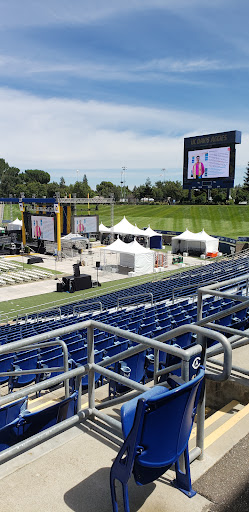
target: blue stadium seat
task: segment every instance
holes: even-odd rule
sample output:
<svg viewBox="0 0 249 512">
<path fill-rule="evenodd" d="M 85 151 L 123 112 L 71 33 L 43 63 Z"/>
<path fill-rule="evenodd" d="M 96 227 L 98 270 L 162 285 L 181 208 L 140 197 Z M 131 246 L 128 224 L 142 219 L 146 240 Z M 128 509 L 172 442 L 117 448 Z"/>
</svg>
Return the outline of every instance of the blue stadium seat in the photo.
<svg viewBox="0 0 249 512">
<path fill-rule="evenodd" d="M 145 378 L 145 368 L 146 350 L 144 351 L 126 358 L 122 361 L 115 363 L 114 370 L 115 372 L 120 374 L 137 382 L 143 382 L 144 384 Z M 113 394 L 114 398 L 118 394 L 123 393 L 129 390 L 130 388 L 126 386 L 115 381 L 111 380 L 109 384 L 109 394 L 110 398 Z"/>
<path fill-rule="evenodd" d="M 4 427 L 0 429 L 0 451 L 9 448 L 17 443 L 21 442 L 34 435 L 76 414 L 77 406 L 78 393 L 74 392 L 69 398 L 65 399 L 58 403 L 36 412 L 31 412 L 27 410 L 22 411 L 16 419 Z"/>
<path fill-rule="evenodd" d="M 4 406 L 0 407 L 0 429 L 2 428 L 16 419 L 20 413 L 24 411 L 27 407 L 28 398 L 27 396 L 25 397 L 20 399 L 14 402 L 12 402 Z"/>
<path fill-rule="evenodd" d="M 124 507 L 125 512 L 129 512 L 128 481 L 132 472 L 138 485 L 144 485 L 157 479 L 162 475 L 174 464 L 176 473 L 175 485 L 190 498 L 196 494 L 192 489 L 190 471 L 188 444 L 200 392 L 200 385 L 204 377 L 204 369 L 200 368 L 196 377 L 190 381 L 170 390 L 158 385 L 124 404 L 121 409 L 121 418 L 124 442 L 111 468 L 110 479 L 113 512 L 118 512 L 118 506 L 116 494 L 115 481 L 119 480 L 122 486 Z M 185 471 L 180 470 L 179 457 L 184 454 Z"/>
</svg>

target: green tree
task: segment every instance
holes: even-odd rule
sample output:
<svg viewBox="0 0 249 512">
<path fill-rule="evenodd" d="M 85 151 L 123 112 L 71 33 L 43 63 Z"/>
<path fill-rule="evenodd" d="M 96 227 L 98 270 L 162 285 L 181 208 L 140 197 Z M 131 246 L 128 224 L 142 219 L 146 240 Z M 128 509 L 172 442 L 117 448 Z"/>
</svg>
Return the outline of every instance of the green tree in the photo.
<svg viewBox="0 0 249 512">
<path fill-rule="evenodd" d="M 20 171 L 18 168 L 14 167 L 7 167 L 3 172 L 1 178 L 1 193 L 2 197 L 9 197 L 9 194 L 13 194 L 19 195 L 17 190 L 19 185 L 22 184 L 22 180 L 20 176 Z M 25 192 L 23 185 L 22 186 L 22 191 Z"/>
<path fill-rule="evenodd" d="M 114 198 L 117 202 L 120 199 L 121 195 L 121 191 L 120 187 L 118 187 L 111 182 L 107 181 L 102 181 L 101 183 L 96 186 L 96 191 L 98 195 L 105 197 L 110 197 L 112 193 L 113 195 L 114 193 Z M 128 190 L 126 187 L 126 195 Z"/>
<path fill-rule="evenodd" d="M 249 161 L 246 168 L 246 171 L 244 179 L 244 187 L 248 192 L 249 190 Z"/>
<path fill-rule="evenodd" d="M 22 177 L 24 183 L 33 182 L 37 181 L 38 182 L 42 184 L 48 184 L 50 181 L 50 175 L 49 173 L 42 170 L 36 170 L 38 169 L 33 170 L 29 169 L 27 170 L 25 170 L 24 173 L 21 173 L 21 179 Z"/>
<path fill-rule="evenodd" d="M 249 198 L 249 189 L 246 189 L 246 187 L 241 187 L 236 190 L 235 203 L 237 204 L 241 202 L 248 202 Z"/>
<path fill-rule="evenodd" d="M 8 164 L 5 160 L 1 158 L 0 161 L 0 180 L 2 179 L 2 175 L 9 169 L 9 165 Z"/>
<path fill-rule="evenodd" d="M 76 181 L 76 183 L 68 188 L 74 193 L 76 193 L 77 197 L 87 198 L 89 193 L 89 196 L 90 198 L 94 196 L 94 193 L 90 186 L 88 185 L 88 181 L 85 173 L 81 182 L 80 181 Z"/>
<path fill-rule="evenodd" d="M 56 192 L 60 192 L 60 187 L 58 183 L 54 181 L 49 183 L 48 182 L 47 189 L 47 197 L 54 197 L 56 193 Z"/>
</svg>

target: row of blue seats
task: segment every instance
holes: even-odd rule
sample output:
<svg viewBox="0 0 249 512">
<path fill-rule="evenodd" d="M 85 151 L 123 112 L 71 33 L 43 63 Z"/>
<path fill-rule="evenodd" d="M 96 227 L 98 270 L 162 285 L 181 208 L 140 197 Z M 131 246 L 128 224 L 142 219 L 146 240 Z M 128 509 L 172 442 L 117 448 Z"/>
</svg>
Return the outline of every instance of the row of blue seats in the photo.
<svg viewBox="0 0 249 512">
<path fill-rule="evenodd" d="M 156 282 L 150 282 L 135 286 L 108 294 L 101 295 L 101 301 L 104 308 L 109 309 L 117 306 L 117 300 L 131 295 L 135 295 L 143 293 L 153 293 L 154 302 L 171 299 L 173 289 L 175 297 L 180 297 L 187 296 L 195 292 L 200 283 L 205 284 L 209 281 L 213 280 L 217 281 L 221 281 L 227 278 L 237 277 L 244 274 L 248 271 L 248 258 L 241 254 L 229 259 L 225 259 L 220 262 L 209 263 L 204 269 L 202 266 L 195 269 L 187 270 L 181 273 Z M 72 315 L 75 305 L 89 310 L 95 306 L 96 298 L 79 301 L 73 304 L 61 306 L 61 311 L 62 315 Z M 54 315 L 54 311 L 42 312 L 44 318 Z M 183 288 L 188 286 L 191 285 L 191 288 Z M 138 301 L 142 300 L 139 296 Z M 134 304 L 134 297 L 132 300 Z"/>
</svg>

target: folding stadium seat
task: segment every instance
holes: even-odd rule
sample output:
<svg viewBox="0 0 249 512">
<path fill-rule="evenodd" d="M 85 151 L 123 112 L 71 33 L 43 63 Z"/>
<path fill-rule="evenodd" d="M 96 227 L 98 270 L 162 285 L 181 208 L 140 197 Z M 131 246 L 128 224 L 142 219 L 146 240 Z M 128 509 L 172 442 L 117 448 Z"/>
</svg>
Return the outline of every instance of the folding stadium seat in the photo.
<svg viewBox="0 0 249 512">
<path fill-rule="evenodd" d="M 144 384 L 145 378 L 145 368 L 146 350 L 144 351 L 126 358 L 122 361 L 115 363 L 114 370 L 117 373 L 137 382 L 143 382 Z M 109 388 L 109 394 L 110 398 L 113 394 L 114 398 L 118 394 L 126 392 L 131 389 L 124 385 L 114 381 L 110 379 Z"/>
<path fill-rule="evenodd" d="M 128 481 L 132 472 L 138 485 L 144 485 L 157 479 L 162 475 L 174 464 L 176 473 L 176 486 L 190 498 L 196 494 L 192 489 L 190 471 L 188 443 L 200 394 L 200 385 L 204 376 L 204 371 L 202 367 L 194 379 L 177 387 L 172 379 L 172 391 L 161 386 L 156 386 L 124 404 L 121 409 L 121 420 L 123 432 L 124 442 L 111 468 L 110 480 L 113 511 L 118 512 L 115 484 L 115 480 L 121 481 L 124 507 L 125 512 L 129 512 Z M 185 468 L 184 472 L 180 468 L 179 457 L 184 454 Z"/>
<path fill-rule="evenodd" d="M 25 397 L 20 399 L 14 402 L 8 404 L 4 406 L 0 407 L 0 429 L 2 428 L 16 419 L 20 413 L 22 413 L 27 407 L 28 398 L 27 396 Z"/>
<path fill-rule="evenodd" d="M 187 324 L 189 319 L 190 320 L 191 319 L 190 315 L 187 314 L 183 312 L 176 314 L 173 315 L 173 321 L 178 325 L 181 323 L 179 322 L 186 321 Z"/>
<path fill-rule="evenodd" d="M 87 357 L 87 346 L 83 347 L 81 347 L 76 349 L 69 352 L 70 358 L 72 360 L 76 362 L 80 359 Z"/>
<path fill-rule="evenodd" d="M 109 357 L 109 358 L 114 356 L 115 355 L 124 351 L 127 350 L 128 346 L 128 340 L 124 340 L 106 348 L 104 351 L 104 358 Z"/>
<path fill-rule="evenodd" d="M 77 406 L 78 393 L 74 392 L 70 397 L 63 400 L 62 401 L 51 406 L 36 412 L 31 412 L 27 410 L 22 411 L 16 419 L 4 427 L 0 429 L 0 451 L 1 451 L 27 439 L 32 436 L 62 421 L 67 419 L 76 414 Z"/>
<path fill-rule="evenodd" d="M 12 370 L 14 361 L 16 358 L 14 354 L 3 354 L 1 355 L 0 364 L 0 373 L 1 375 L 1 372 L 7 372 Z M 0 376 L 0 384 L 2 384 L 8 382 L 9 377 L 2 377 Z"/>
<path fill-rule="evenodd" d="M 59 356 L 63 354 L 62 347 L 60 346 L 58 347 L 51 347 L 53 348 L 45 347 L 41 348 L 39 354 L 38 358 L 39 360 L 50 359 Z"/>
<path fill-rule="evenodd" d="M 104 351 L 96 351 L 94 355 L 94 360 L 95 364 L 97 364 L 102 361 L 104 355 Z M 72 367 L 73 368 L 81 366 L 85 366 L 87 363 L 87 357 L 81 359 L 79 359 L 77 363 L 73 364 Z M 87 374 L 82 377 L 82 388 L 87 390 L 88 386 L 88 374 Z M 96 372 L 95 373 L 95 385 L 99 385 L 101 383 L 101 379 L 102 377 L 100 373 Z M 75 389 L 75 378 L 71 379 L 70 378 L 70 383 L 71 389 Z"/>
<path fill-rule="evenodd" d="M 16 357 L 18 361 L 21 361 L 22 359 L 26 359 L 30 357 L 37 356 L 38 356 L 38 350 L 36 349 L 32 350 L 27 350 L 19 352 L 16 353 Z"/>
<path fill-rule="evenodd" d="M 140 326 L 139 331 L 139 335 L 144 335 L 142 336 L 150 337 L 157 327 L 156 322 L 154 322 L 149 324 L 142 326 L 144 327 Z"/>
<path fill-rule="evenodd" d="M 73 341 L 69 343 L 67 343 L 67 346 L 69 353 L 74 350 L 81 349 L 79 348 L 84 348 L 85 345 L 82 339 L 74 341 Z"/>
<path fill-rule="evenodd" d="M 162 312 L 162 313 L 157 314 L 157 320 L 160 325 L 162 323 L 160 322 L 168 321 L 168 323 L 171 323 L 171 320 L 172 316 L 171 316 L 167 313 L 166 312 Z"/>
<path fill-rule="evenodd" d="M 30 384 L 37 379 L 37 375 L 32 373 L 30 374 L 26 374 L 14 376 L 10 376 L 9 379 L 8 385 L 9 391 L 10 392 L 15 388 L 17 388 L 25 386 Z M 31 356 L 24 359 L 17 359 L 13 364 L 13 371 L 28 370 L 30 370 L 37 369 L 38 357 L 37 355 L 33 355 L 35 356 Z"/>
<path fill-rule="evenodd" d="M 145 364 L 145 370 L 147 379 L 149 379 L 153 378 L 154 370 L 154 351 L 152 350 L 147 351 L 147 352 Z M 167 366 L 167 362 L 168 356 L 167 352 L 159 351 L 159 370 Z M 165 342 L 165 344 L 170 345 L 172 344 L 172 340 L 169 340 Z M 157 333 L 156 336 L 158 335 Z"/>
<path fill-rule="evenodd" d="M 39 382 L 59 375 L 63 373 L 64 371 L 64 357 L 62 353 L 61 355 L 46 359 L 42 359 L 42 360 L 38 362 L 38 367 L 43 370 L 44 370 L 44 374 L 43 372 L 37 375 L 37 382 Z M 64 384 L 62 382 L 57 385 L 50 386 L 48 389 L 52 390 Z M 68 365 L 69 371 L 72 367 L 72 361 L 70 358 L 68 361 Z M 59 371 L 59 369 L 55 371 L 51 372 L 50 369 L 53 368 L 61 368 Z"/>
<path fill-rule="evenodd" d="M 110 347 L 114 345 L 114 343 L 115 337 L 106 337 L 108 338 L 104 338 L 103 340 L 96 343 L 95 341 L 94 346 L 94 347 L 97 351 L 106 350 Z"/>
</svg>

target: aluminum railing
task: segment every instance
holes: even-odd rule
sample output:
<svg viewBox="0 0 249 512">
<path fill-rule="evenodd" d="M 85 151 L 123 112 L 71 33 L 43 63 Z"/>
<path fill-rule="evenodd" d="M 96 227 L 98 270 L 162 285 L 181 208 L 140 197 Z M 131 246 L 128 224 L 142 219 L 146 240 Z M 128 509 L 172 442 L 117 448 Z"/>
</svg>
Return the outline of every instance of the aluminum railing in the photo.
<svg viewBox="0 0 249 512">
<path fill-rule="evenodd" d="M 96 302 L 92 302 L 89 304 L 83 304 L 75 305 L 73 308 L 73 315 L 77 314 L 78 313 L 83 313 L 90 310 L 92 311 L 92 310 L 96 311 L 96 308 L 92 307 L 92 306 L 96 305 L 100 306 L 98 308 L 100 311 L 101 313 L 103 310 L 103 306 L 101 301 L 94 301 Z M 81 309 L 84 308 L 86 309 Z M 79 317 L 79 314 L 78 315 Z"/>
<path fill-rule="evenodd" d="M 198 289 L 197 310 L 197 325 L 206 327 L 208 331 L 210 330 L 218 332 L 221 331 L 228 334 L 233 334 L 228 340 L 231 350 L 249 343 L 249 330 L 245 331 L 241 331 L 221 324 L 214 324 L 215 321 L 237 312 L 249 306 L 249 299 L 248 295 L 245 296 L 233 294 L 226 291 L 220 291 L 219 289 L 228 286 L 239 285 L 242 283 L 246 283 L 246 294 L 248 294 L 248 286 L 249 274 L 235 278 L 205 286 Z M 230 299 L 233 301 L 237 301 L 240 303 L 236 305 L 214 314 L 202 318 L 203 298 L 206 295 Z M 220 354 L 223 352 L 223 347 L 219 343 L 213 347 L 210 347 L 206 352 L 206 356 L 207 360 L 222 367 L 222 362 L 215 360 L 212 356 Z M 198 419 L 199 423 L 199 434 L 203 440 L 204 435 L 204 423 L 203 419 L 205 415 L 205 397 L 201 406 L 201 411 Z M 249 373 L 247 368 L 243 368 L 231 365 L 231 371 L 233 370 L 246 375 Z M 203 344 L 202 333 L 197 333 L 197 343 Z"/>
<path fill-rule="evenodd" d="M 110 416 L 101 412 L 102 409 L 112 405 L 119 400 L 107 400 L 101 404 L 95 404 L 95 371 L 107 378 L 121 383 L 142 394 L 148 387 L 134 381 L 105 368 L 120 360 L 136 354 L 148 348 L 154 349 L 154 385 L 158 382 L 159 376 L 179 366 L 181 370 L 181 376 L 185 381 L 189 381 L 189 363 L 192 357 L 201 355 L 200 360 L 204 363 L 206 356 L 206 337 L 212 338 L 221 343 L 224 350 L 223 372 L 219 375 L 207 372 L 207 378 L 214 380 L 225 380 L 230 376 L 232 351 L 230 344 L 224 335 L 201 326 L 186 324 L 162 335 L 155 339 L 151 339 L 116 327 L 92 320 L 65 327 L 0 346 L 0 355 L 10 352 L 15 352 L 28 347 L 32 348 L 43 345 L 60 343 L 64 351 L 65 358 L 64 365 L 64 371 L 59 375 L 19 390 L 5 396 L 0 397 L 0 406 L 27 395 L 32 394 L 64 382 L 67 396 L 69 391 L 69 379 L 76 378 L 76 388 L 78 392 L 78 410 L 76 415 L 0 453 L 0 463 L 1 463 L 38 444 L 60 432 L 87 419 L 101 418 L 103 422 L 121 434 L 121 424 Z M 136 345 L 112 357 L 103 360 L 97 365 L 94 361 L 94 328 L 128 339 L 137 344 Z M 59 339 L 49 343 L 50 338 L 55 338 L 87 328 L 87 364 L 68 371 L 65 365 L 67 358 L 65 343 Z M 186 350 L 164 343 L 172 337 L 176 337 L 186 332 L 192 332 L 198 334 L 201 340 L 201 344 L 192 346 Z M 202 415 L 204 396 L 198 407 L 197 424 L 197 441 L 196 446 L 190 453 L 190 461 L 203 455 L 203 427 L 205 416 Z M 158 357 L 159 351 L 165 352 L 179 358 L 181 362 L 177 365 L 158 371 Z M 88 373 L 88 407 L 82 410 L 80 405 L 82 393 L 81 384 L 82 377 Z M 57 367 L 48 371 L 58 371 Z"/>
<path fill-rule="evenodd" d="M 145 292 L 143 293 L 135 294 L 118 298 L 117 301 L 117 309 L 121 308 L 120 303 L 120 302 L 124 301 L 128 299 L 134 299 L 134 300 L 138 297 L 143 297 L 147 296 L 151 298 L 150 299 L 151 305 L 153 305 L 153 293 L 151 292 Z M 133 305 L 135 304 L 131 302 L 129 302 L 129 303 L 124 306 L 128 306 Z M 147 301 L 140 301 L 140 303 L 149 302 Z M 137 305 L 137 302 L 134 303 Z"/>
</svg>

